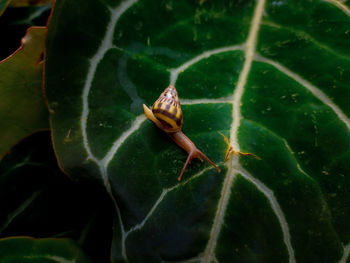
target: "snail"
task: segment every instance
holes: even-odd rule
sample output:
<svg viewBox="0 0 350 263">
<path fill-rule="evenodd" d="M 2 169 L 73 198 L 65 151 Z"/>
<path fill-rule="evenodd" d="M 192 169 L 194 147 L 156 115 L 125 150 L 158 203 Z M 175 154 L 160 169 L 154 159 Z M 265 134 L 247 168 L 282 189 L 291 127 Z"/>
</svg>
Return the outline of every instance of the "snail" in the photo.
<svg viewBox="0 0 350 263">
<path fill-rule="evenodd" d="M 151 111 L 144 103 L 143 106 L 144 112 L 147 118 L 153 122 L 162 130 L 179 146 L 185 150 L 189 154 L 186 161 L 177 180 L 180 181 L 185 170 L 187 166 L 191 161 L 192 159 L 197 158 L 203 162 L 203 158 L 208 162 L 220 172 L 222 171 L 204 154 L 198 149 L 195 145 L 181 130 L 183 122 L 183 114 L 181 109 L 180 102 L 176 89 L 173 85 L 169 85 L 163 92 L 153 105 Z"/>
</svg>

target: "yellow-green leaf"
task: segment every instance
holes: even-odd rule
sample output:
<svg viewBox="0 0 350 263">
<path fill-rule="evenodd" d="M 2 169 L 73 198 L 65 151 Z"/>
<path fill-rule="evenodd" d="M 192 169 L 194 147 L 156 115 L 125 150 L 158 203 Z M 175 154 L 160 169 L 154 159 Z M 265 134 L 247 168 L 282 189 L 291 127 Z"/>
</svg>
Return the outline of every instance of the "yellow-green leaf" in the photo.
<svg viewBox="0 0 350 263">
<path fill-rule="evenodd" d="M 37 130 L 48 129 L 48 112 L 44 100 L 41 87 L 42 79 L 43 57 L 44 40 L 46 29 L 45 27 L 31 27 L 25 36 L 22 40 L 22 46 L 11 56 L 0 62 L 0 128 L 0 157 L 21 139 Z"/>
<path fill-rule="evenodd" d="M 24 7 L 38 5 L 45 5 L 49 4 L 53 2 L 53 0 L 11 0 L 10 6 L 13 7 Z"/>
<path fill-rule="evenodd" d="M 87 263 L 91 262 L 90 260 L 73 240 L 65 238 L 43 238 L 39 239 L 28 237 L 13 237 L 7 238 L 0 239 L 0 263 L 27 263 L 38 262 L 47 263 L 66 262 Z"/>
</svg>

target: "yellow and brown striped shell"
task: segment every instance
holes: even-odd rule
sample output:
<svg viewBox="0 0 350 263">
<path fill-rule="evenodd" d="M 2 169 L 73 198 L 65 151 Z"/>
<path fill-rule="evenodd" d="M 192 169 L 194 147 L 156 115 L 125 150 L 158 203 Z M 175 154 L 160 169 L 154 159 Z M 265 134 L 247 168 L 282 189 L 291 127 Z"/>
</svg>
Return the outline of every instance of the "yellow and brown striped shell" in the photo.
<svg viewBox="0 0 350 263">
<path fill-rule="evenodd" d="M 167 87 L 157 100 L 155 102 L 152 107 L 152 112 L 155 117 L 162 125 L 164 130 L 168 132 L 175 132 L 181 129 L 183 121 L 183 114 L 181 109 L 180 102 L 176 89 L 173 85 L 169 85 L 171 86 Z"/>
</svg>

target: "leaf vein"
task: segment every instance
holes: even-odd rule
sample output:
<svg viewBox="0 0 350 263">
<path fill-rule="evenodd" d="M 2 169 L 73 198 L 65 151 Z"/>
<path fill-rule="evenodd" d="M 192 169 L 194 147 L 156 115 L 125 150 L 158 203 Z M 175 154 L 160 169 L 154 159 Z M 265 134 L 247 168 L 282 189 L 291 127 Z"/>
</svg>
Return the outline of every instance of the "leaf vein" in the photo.
<svg viewBox="0 0 350 263">
<path fill-rule="evenodd" d="M 0 228 L 0 233 L 2 233 L 11 223 L 16 217 L 24 211 L 32 204 L 42 191 L 43 190 L 39 190 L 37 191 L 36 191 L 27 199 L 16 209 L 11 213 L 8 215 L 6 220 L 2 226 Z"/>
<path fill-rule="evenodd" d="M 328 106 L 333 110 L 338 117 L 346 126 L 349 131 L 350 131 L 350 120 L 340 108 L 322 91 L 317 87 L 313 85 L 306 80 L 301 77 L 284 66 L 277 62 L 269 59 L 265 57 L 259 55 L 255 55 L 255 60 L 258 61 L 266 63 L 271 65 L 297 82 L 311 92 L 315 97 Z"/>
<path fill-rule="evenodd" d="M 245 59 L 242 71 L 239 76 L 238 82 L 233 94 L 233 107 L 232 116 L 233 122 L 231 127 L 230 136 L 231 143 L 235 149 L 239 151 L 239 146 L 237 138 L 237 133 L 241 118 L 240 108 L 241 100 L 246 82 L 251 66 L 255 52 L 258 32 L 261 22 L 262 15 L 264 11 L 265 0 L 258 0 L 253 15 L 248 37 L 244 46 L 245 48 Z M 210 234 L 210 237 L 207 244 L 202 262 L 211 262 L 215 256 L 215 252 L 214 252 L 220 231 L 223 224 L 223 221 L 227 207 L 232 185 L 235 178 L 236 171 L 235 167 L 239 166 L 238 157 L 234 156 L 228 163 L 228 171 L 225 177 L 217 209 Z"/>
<path fill-rule="evenodd" d="M 175 85 L 176 82 L 179 75 L 191 66 L 203 59 L 209 58 L 210 56 L 225 52 L 233 51 L 238 50 L 244 50 L 244 45 L 232 45 L 234 46 L 223 47 L 203 52 L 203 53 L 197 56 L 186 62 L 180 66 L 169 70 L 171 74 L 170 77 L 170 84 Z"/>
<path fill-rule="evenodd" d="M 93 80 L 99 63 L 103 58 L 105 54 L 109 49 L 114 47 L 113 42 L 113 36 L 115 27 L 121 15 L 135 3 L 138 1 L 136 0 L 126 0 L 128 1 L 121 2 L 119 6 L 110 10 L 111 18 L 107 26 L 107 29 L 100 46 L 94 56 L 91 58 L 86 80 L 83 87 L 82 98 L 82 106 L 81 127 L 83 139 L 83 144 L 88 156 L 86 157 L 98 165 L 100 169 L 101 176 L 104 182 L 106 190 L 111 198 L 115 206 L 119 218 L 121 230 L 122 234 L 124 234 L 124 227 L 122 222 L 119 208 L 111 190 L 111 189 L 106 169 L 103 162 L 97 159 L 92 152 L 88 141 L 87 132 L 87 123 L 89 112 L 89 106 L 88 99 Z M 128 260 L 124 249 L 123 248 L 123 257 L 127 262 Z"/>
<path fill-rule="evenodd" d="M 292 248 L 290 233 L 288 224 L 285 218 L 282 210 L 272 190 L 270 189 L 259 180 L 251 175 L 249 172 L 244 169 L 244 168 L 241 167 L 236 170 L 242 175 L 242 176 L 251 182 L 266 196 L 269 201 L 274 212 L 278 219 L 279 223 L 280 223 L 283 235 L 284 242 L 287 248 L 289 255 L 289 262 L 294 263 L 292 262 L 296 262 L 293 247 Z"/>
<path fill-rule="evenodd" d="M 350 60 L 350 56 L 340 53 L 340 51 L 333 50 L 333 48 L 326 45 L 320 42 L 314 38 L 309 34 L 306 32 L 302 30 L 295 29 L 284 25 L 277 24 L 273 22 L 272 22 L 267 21 L 262 23 L 262 25 L 281 29 L 291 32 L 295 34 L 297 38 L 302 38 L 312 43 L 316 46 L 327 51 L 328 52 L 342 59 L 349 60 Z"/>
<path fill-rule="evenodd" d="M 111 148 L 110 149 L 101 161 L 99 161 L 103 167 L 107 168 L 110 162 L 113 158 L 120 147 L 128 137 L 132 134 L 137 130 L 138 130 L 141 125 L 146 119 L 145 115 L 144 114 L 137 116 L 130 128 L 122 133 L 118 139 L 113 143 Z"/>
<path fill-rule="evenodd" d="M 348 243 L 348 244 L 344 246 L 343 255 L 339 262 L 340 263 L 346 263 L 348 258 L 350 254 L 350 243 Z"/>
<path fill-rule="evenodd" d="M 343 11 L 346 15 L 350 16 L 350 9 L 345 5 L 341 2 L 337 0 L 325 0 L 323 1 L 329 2 L 329 3 L 334 5 Z"/>
<path fill-rule="evenodd" d="M 146 216 L 141 222 L 137 224 L 132 227 L 125 233 L 123 241 L 124 243 L 129 234 L 137 230 L 140 230 L 145 224 L 153 214 L 156 209 L 159 205 L 164 199 L 167 194 L 172 191 L 187 184 L 193 180 L 197 178 L 206 172 L 212 169 L 215 169 L 211 166 L 207 166 L 207 167 L 203 169 L 199 172 L 180 184 L 176 184 L 176 185 L 169 188 L 164 189 L 159 197 Z"/>
<path fill-rule="evenodd" d="M 204 104 L 210 104 L 223 103 L 227 103 L 231 104 L 232 102 L 232 96 L 227 96 L 229 97 L 225 97 L 213 99 L 181 99 L 181 104 L 183 105 L 187 105 Z"/>
</svg>

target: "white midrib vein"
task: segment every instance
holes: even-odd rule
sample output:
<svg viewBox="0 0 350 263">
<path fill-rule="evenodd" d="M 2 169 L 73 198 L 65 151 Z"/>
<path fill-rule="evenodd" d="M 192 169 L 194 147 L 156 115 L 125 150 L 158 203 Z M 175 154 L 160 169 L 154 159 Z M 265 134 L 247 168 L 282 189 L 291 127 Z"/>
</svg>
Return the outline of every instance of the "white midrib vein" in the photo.
<svg viewBox="0 0 350 263">
<path fill-rule="evenodd" d="M 343 249 L 343 255 L 339 262 L 340 263 L 346 263 L 348 258 L 350 254 L 350 243 L 346 245 L 345 245 Z"/>
<path fill-rule="evenodd" d="M 252 62 L 254 56 L 258 31 L 264 9 L 265 0 L 258 0 L 255 9 L 249 33 L 245 46 L 245 61 L 236 86 L 233 97 L 233 123 L 231 127 L 230 137 L 231 143 L 236 150 L 239 151 L 238 136 L 238 130 L 241 118 L 240 109 L 241 100 Z M 209 238 L 203 257 L 202 262 L 209 263 L 211 262 L 214 256 L 215 252 L 214 252 L 219 234 L 224 221 L 224 217 L 236 171 L 235 170 L 238 164 L 238 159 L 236 156 L 230 160 L 228 166 L 228 170 L 223 185 L 220 198 L 218 203 L 218 207 L 215 215 Z"/>
<path fill-rule="evenodd" d="M 120 224 L 121 231 L 123 236 L 125 235 L 125 231 L 121 216 L 120 211 L 114 196 L 112 192 L 107 172 L 108 162 L 112 159 L 111 155 L 111 151 L 117 151 L 115 145 L 113 145 L 112 150 L 107 153 L 106 157 L 101 160 L 95 157 L 91 150 L 90 146 L 88 142 L 87 131 L 87 123 L 89 112 L 89 103 L 88 99 L 93 79 L 95 75 L 98 64 L 103 58 L 105 54 L 110 48 L 114 47 L 113 42 L 113 35 L 115 27 L 119 19 L 123 13 L 135 3 L 138 1 L 136 0 L 128 0 L 123 2 L 115 8 L 110 10 L 111 17 L 109 22 L 107 28 L 105 35 L 96 53 L 90 60 L 90 64 L 87 75 L 87 78 L 83 88 L 82 101 L 83 107 L 81 121 L 81 127 L 83 138 L 83 144 L 88 156 L 87 155 L 87 159 L 93 161 L 98 165 L 106 190 L 111 198 L 116 210 Z M 122 254 L 125 261 L 128 261 L 125 250 L 124 244 L 122 244 Z M 123 133 L 122 138 L 126 138 Z"/>
</svg>

